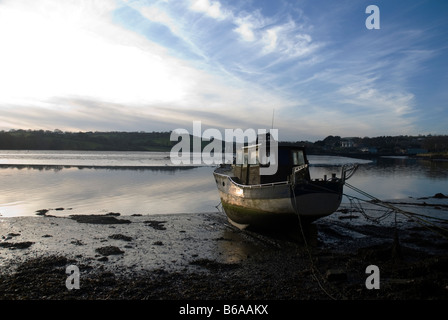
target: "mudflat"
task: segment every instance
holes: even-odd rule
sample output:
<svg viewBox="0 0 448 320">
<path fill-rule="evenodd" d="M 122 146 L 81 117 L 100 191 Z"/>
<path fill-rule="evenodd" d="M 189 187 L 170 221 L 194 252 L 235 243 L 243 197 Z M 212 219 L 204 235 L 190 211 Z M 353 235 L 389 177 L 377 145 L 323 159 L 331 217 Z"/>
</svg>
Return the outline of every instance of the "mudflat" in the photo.
<svg viewBox="0 0 448 320">
<path fill-rule="evenodd" d="M 61 217 L 45 214 L 34 217 L 0 217 L 0 300 L 143 300 L 370 300 L 448 299 L 448 235 L 444 231 L 448 226 L 444 220 L 433 220 L 430 228 L 409 217 L 373 222 L 352 208 L 342 206 L 339 211 L 329 217 L 317 221 L 302 233 L 299 223 L 287 231 L 269 232 L 237 229 L 228 223 L 224 214 L 220 212 L 189 214 L 122 216 L 117 213 L 102 215 L 81 215 Z M 424 202 L 443 215 L 448 213 L 442 200 L 433 205 L 428 200 L 412 203 L 412 210 L 422 210 Z M 67 272 L 67 266 L 76 266 L 79 271 L 79 289 L 67 287 L 68 278 L 73 275 Z M 377 266 L 377 275 L 368 270 L 368 266 Z M 377 280 L 379 288 L 368 288 Z"/>
</svg>

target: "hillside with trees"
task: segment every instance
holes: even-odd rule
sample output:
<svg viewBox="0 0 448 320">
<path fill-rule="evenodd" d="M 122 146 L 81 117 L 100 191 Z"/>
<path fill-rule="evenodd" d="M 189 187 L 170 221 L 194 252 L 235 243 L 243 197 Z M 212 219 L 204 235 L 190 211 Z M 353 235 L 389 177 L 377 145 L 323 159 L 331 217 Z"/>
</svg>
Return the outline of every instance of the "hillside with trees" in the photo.
<svg viewBox="0 0 448 320">
<path fill-rule="evenodd" d="M 179 141 L 170 141 L 170 132 L 64 132 L 57 129 L 53 131 L 35 130 L 20 130 L 0 131 L 0 150 L 86 150 L 109 151 L 169 151 Z M 405 136 L 355 137 L 344 138 L 330 135 L 324 139 L 314 142 L 305 141 L 283 142 L 281 144 L 298 145 L 306 145 L 309 154 L 325 154 L 367 156 L 392 155 L 420 155 L 448 157 L 448 135 Z M 202 141 L 202 148 L 210 142 Z M 194 145 L 190 141 L 190 146 Z"/>
<path fill-rule="evenodd" d="M 434 158 L 448 158 L 448 136 L 444 135 L 395 136 L 365 137 L 349 137 L 343 138 L 339 136 L 335 136 L 329 135 L 325 139 L 314 142 L 303 141 L 289 142 L 285 144 L 296 145 L 306 145 L 309 154 L 320 154 L 350 156 L 363 157 L 386 156 L 401 156 L 405 155 L 410 156 L 418 156 Z"/>
<path fill-rule="evenodd" d="M 37 130 L 39 131 L 23 130 L 13 130 L 8 132 L 0 131 L 0 149 L 7 150 L 87 150 L 110 151 L 169 151 L 176 142 L 170 142 L 170 132 L 67 132 L 63 132 L 59 130 L 51 131 Z"/>
</svg>

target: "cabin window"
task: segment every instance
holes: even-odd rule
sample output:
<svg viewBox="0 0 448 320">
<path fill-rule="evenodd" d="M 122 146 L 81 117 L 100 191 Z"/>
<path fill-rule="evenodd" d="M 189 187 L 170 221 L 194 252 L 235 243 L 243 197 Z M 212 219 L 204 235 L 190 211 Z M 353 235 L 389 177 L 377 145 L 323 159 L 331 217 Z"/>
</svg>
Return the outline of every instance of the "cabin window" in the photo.
<svg viewBox="0 0 448 320">
<path fill-rule="evenodd" d="M 304 155 L 302 150 L 294 150 L 293 152 L 292 150 L 293 164 L 295 166 L 304 165 L 305 163 Z"/>
<path fill-rule="evenodd" d="M 247 164 L 247 155 L 243 152 L 242 148 L 241 150 L 237 150 L 236 157 L 236 164 L 240 165 Z"/>
<path fill-rule="evenodd" d="M 258 164 L 258 151 L 254 149 L 249 149 L 248 156 L 248 164 Z"/>
<path fill-rule="evenodd" d="M 236 164 L 245 166 L 248 164 L 252 165 L 256 165 L 260 162 L 258 162 L 258 156 L 257 158 L 258 153 L 257 149 L 253 148 L 241 148 L 243 149 L 237 151 L 236 158 Z"/>
</svg>

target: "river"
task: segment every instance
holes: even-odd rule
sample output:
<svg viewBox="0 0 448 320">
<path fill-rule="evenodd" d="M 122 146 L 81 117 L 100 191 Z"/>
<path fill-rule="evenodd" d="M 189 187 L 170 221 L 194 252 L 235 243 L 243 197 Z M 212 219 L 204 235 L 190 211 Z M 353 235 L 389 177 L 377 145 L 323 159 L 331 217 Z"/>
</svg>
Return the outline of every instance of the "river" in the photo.
<svg viewBox="0 0 448 320">
<path fill-rule="evenodd" d="M 124 215 L 141 214 L 156 214 L 214 212 L 220 201 L 212 174 L 214 167 L 204 165 L 184 167 L 175 166 L 170 162 L 169 153 L 159 152 L 33 151 L 0 151 L 0 215 L 4 217 L 19 216 L 34 216 L 38 210 L 49 210 L 49 214 L 62 216 L 74 214 L 97 214 L 113 212 Z M 333 172 L 340 176 L 341 166 L 348 163 L 358 163 L 359 167 L 354 176 L 349 180 L 350 184 L 376 197 L 384 200 L 431 196 L 437 193 L 448 194 L 448 162 L 434 162 L 409 158 L 379 158 L 367 160 L 328 156 L 311 156 L 309 157 L 311 178 L 322 178 L 326 174 L 329 178 Z M 346 188 L 345 193 L 354 195 L 353 191 Z"/>
</svg>

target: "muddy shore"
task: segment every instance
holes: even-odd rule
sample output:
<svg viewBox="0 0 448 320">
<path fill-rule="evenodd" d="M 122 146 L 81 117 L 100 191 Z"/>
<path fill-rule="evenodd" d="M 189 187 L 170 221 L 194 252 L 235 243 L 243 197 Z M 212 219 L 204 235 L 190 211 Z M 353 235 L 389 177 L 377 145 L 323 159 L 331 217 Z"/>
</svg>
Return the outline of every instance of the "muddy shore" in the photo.
<svg viewBox="0 0 448 320">
<path fill-rule="evenodd" d="M 368 221 L 365 215 L 349 207 L 341 207 L 338 212 L 313 224 L 306 232 L 307 236 L 303 238 L 298 224 L 291 232 L 270 233 L 239 230 L 230 225 L 222 212 L 152 216 L 120 216 L 117 212 L 101 216 L 90 215 L 58 217 L 54 210 L 35 217 L 0 218 L 0 300 L 255 300 L 433 300 L 448 300 L 448 234 L 423 227 L 415 218 L 391 216 L 379 222 Z M 435 204 L 426 198 L 406 204 L 407 209 L 421 212 L 424 204 L 447 218 L 447 199 L 435 199 Z M 70 264 L 79 268 L 79 289 L 67 289 L 66 282 L 69 276 L 65 270 Z M 365 272 L 369 265 L 377 265 L 379 272 L 379 289 L 368 289 L 365 282 L 371 274 Z M 447 229 L 448 225 L 444 220 L 434 220 L 433 225 Z"/>
</svg>

